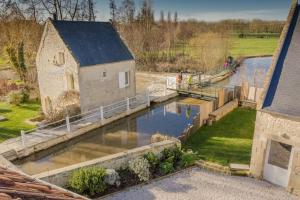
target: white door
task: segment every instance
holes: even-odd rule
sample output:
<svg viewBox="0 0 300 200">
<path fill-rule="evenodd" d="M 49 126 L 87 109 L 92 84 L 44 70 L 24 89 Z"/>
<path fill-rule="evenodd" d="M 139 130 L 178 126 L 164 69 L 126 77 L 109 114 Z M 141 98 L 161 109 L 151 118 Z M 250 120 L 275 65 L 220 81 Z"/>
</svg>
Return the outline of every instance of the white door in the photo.
<svg viewBox="0 0 300 200">
<path fill-rule="evenodd" d="M 264 170 L 264 179 L 272 183 L 283 187 L 287 187 L 289 179 L 291 164 L 292 151 L 292 147 L 291 145 L 287 145 L 279 142 L 274 141 L 270 140 L 272 141 L 268 141 Z"/>
</svg>

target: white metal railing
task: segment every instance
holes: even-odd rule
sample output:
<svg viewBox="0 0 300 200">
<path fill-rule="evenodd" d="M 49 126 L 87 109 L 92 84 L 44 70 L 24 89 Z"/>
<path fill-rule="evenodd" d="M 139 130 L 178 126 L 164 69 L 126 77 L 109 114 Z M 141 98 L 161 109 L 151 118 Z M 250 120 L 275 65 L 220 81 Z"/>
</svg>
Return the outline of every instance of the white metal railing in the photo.
<svg viewBox="0 0 300 200">
<path fill-rule="evenodd" d="M 144 105 L 150 106 L 150 101 L 157 98 L 156 93 L 164 91 L 163 94 L 166 95 L 166 86 L 162 89 L 149 88 L 145 93 L 139 94 L 134 97 L 127 98 L 123 100 L 107 105 L 103 106 L 99 106 L 99 107 L 77 115 L 69 117 L 68 116 L 64 119 L 51 123 L 26 131 L 21 130 L 21 137 L 4 142 L 7 145 L 16 142 L 21 142 L 21 145 L 25 148 L 27 145 L 29 135 L 26 134 L 31 134 L 35 137 L 46 137 L 44 136 L 51 137 L 56 136 L 55 131 L 61 131 L 70 133 L 86 123 L 91 123 L 104 120 L 136 108 L 139 106 Z M 152 96 L 156 96 L 153 99 Z"/>
</svg>

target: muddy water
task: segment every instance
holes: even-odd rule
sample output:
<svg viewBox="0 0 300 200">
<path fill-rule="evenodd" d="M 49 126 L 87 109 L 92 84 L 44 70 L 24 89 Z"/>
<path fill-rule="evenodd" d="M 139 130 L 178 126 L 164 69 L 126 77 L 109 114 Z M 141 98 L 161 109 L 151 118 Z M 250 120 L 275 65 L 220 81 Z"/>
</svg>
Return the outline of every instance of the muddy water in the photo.
<svg viewBox="0 0 300 200">
<path fill-rule="evenodd" d="M 108 155 L 149 144 L 152 135 L 158 132 L 176 137 L 180 136 L 184 129 L 191 123 L 194 116 L 201 111 L 205 112 L 208 102 L 200 100 L 187 98 L 180 98 L 166 103 L 155 106 L 150 109 L 143 111 L 91 132 L 69 142 L 58 145 L 54 148 L 48 150 L 34 155 L 23 160 L 17 161 L 16 164 L 24 171 L 29 174 L 36 174 L 47 171 L 98 158 Z M 203 116 L 209 114 L 203 112 Z"/>
</svg>

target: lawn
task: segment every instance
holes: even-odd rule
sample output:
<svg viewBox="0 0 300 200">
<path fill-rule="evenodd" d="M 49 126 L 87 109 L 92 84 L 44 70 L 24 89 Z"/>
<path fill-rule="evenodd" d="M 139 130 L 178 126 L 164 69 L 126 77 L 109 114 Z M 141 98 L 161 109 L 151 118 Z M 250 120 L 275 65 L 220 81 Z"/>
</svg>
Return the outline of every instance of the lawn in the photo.
<svg viewBox="0 0 300 200">
<path fill-rule="evenodd" d="M 261 38 L 239 38 L 237 37 L 233 39 L 233 45 L 230 51 L 231 55 L 235 57 L 244 56 L 254 56 L 269 55 L 273 55 L 274 51 L 276 50 L 279 39 L 279 37 Z"/>
<path fill-rule="evenodd" d="M 0 104 L 0 115 L 4 116 L 8 119 L 6 121 L 0 122 L 0 142 L 1 142 L 7 139 L 15 137 L 20 135 L 20 131 L 23 130 L 28 130 L 34 128 L 34 126 L 32 125 L 27 124 L 25 121 L 38 115 L 40 109 L 40 105 L 36 103 L 29 103 L 23 104 L 19 106 L 13 106 L 9 104 L 2 102 Z"/>
<path fill-rule="evenodd" d="M 224 165 L 231 163 L 249 164 L 250 162 L 252 143 L 256 115 L 256 111 L 244 108 L 237 108 L 219 121 L 215 123 L 211 126 L 204 126 L 199 129 L 197 133 L 193 134 L 183 146 L 186 149 L 191 149 L 194 151 L 198 152 L 200 158 L 209 161 Z"/>
</svg>

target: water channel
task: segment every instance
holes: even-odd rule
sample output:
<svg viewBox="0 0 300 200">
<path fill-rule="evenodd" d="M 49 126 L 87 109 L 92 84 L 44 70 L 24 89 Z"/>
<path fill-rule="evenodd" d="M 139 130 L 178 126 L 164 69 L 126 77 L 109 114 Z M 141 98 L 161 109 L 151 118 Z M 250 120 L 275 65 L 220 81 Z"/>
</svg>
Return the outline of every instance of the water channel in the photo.
<svg viewBox="0 0 300 200">
<path fill-rule="evenodd" d="M 160 133 L 166 135 L 170 135 L 176 137 L 180 136 L 187 126 L 192 123 L 194 116 L 201 112 L 201 106 L 208 102 L 200 100 L 188 98 L 178 98 L 168 102 L 151 107 L 151 108 L 135 114 L 103 127 L 90 132 L 80 137 L 46 150 L 46 151 L 35 154 L 25 159 L 14 162 L 18 166 L 25 172 L 32 175 L 86 161 L 112 154 L 124 151 L 149 144 L 151 143 L 151 136 L 156 133 Z"/>
<path fill-rule="evenodd" d="M 251 58 L 245 59 L 241 66 L 237 68 L 236 72 L 233 75 L 226 79 L 222 81 L 217 83 L 218 86 L 222 86 L 231 87 L 238 85 L 242 85 L 242 81 L 247 81 L 249 84 L 249 86 L 257 87 L 258 88 L 262 88 L 265 78 L 267 72 L 272 61 L 272 57 L 259 57 L 255 58 Z"/>
<path fill-rule="evenodd" d="M 191 124 L 194 116 L 200 113 L 200 116 L 208 116 L 207 109 L 208 102 L 196 99 L 188 98 L 178 98 L 167 102 L 153 106 L 148 109 L 125 118 L 118 121 L 95 130 L 69 141 L 33 155 L 27 158 L 21 160 L 15 161 L 15 164 L 25 172 L 32 175 L 51 170 L 60 168 L 109 155 L 146 145 L 151 143 L 151 136 L 156 133 L 159 133 L 176 137 L 180 136 L 186 127 Z M 262 87 L 266 73 L 271 63 L 272 57 L 265 57 L 261 58 L 254 58 L 246 59 L 242 65 L 237 69 L 236 73 L 227 79 L 217 84 L 221 86 L 231 87 L 235 85 L 241 85 L 242 81 L 247 80 L 251 86 Z"/>
</svg>

